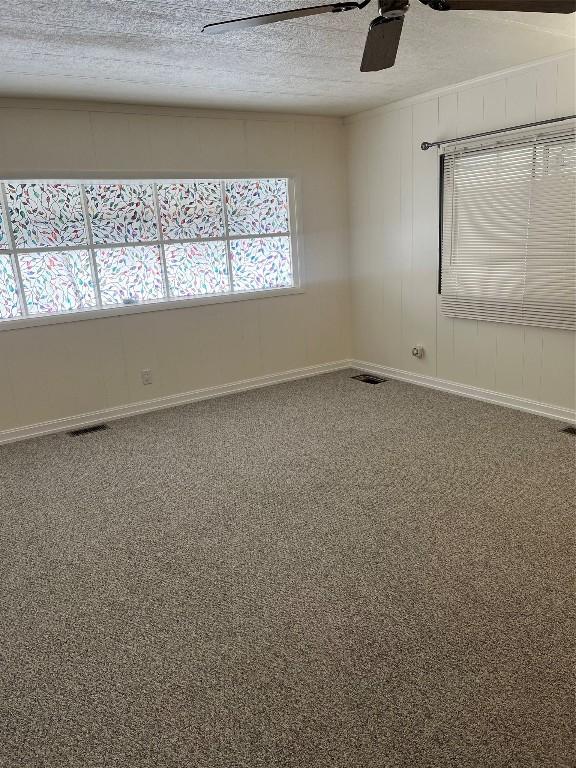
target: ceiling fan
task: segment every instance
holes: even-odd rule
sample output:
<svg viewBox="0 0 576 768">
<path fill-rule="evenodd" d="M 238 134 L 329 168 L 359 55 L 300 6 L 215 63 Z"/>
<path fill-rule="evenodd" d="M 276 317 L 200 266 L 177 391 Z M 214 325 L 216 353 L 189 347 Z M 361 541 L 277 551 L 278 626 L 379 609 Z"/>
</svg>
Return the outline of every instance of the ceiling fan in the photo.
<svg viewBox="0 0 576 768">
<path fill-rule="evenodd" d="M 386 69 L 394 65 L 401 35 L 404 17 L 409 8 L 409 0 L 378 0 L 379 16 L 370 24 L 361 67 L 361 72 L 376 71 Z M 466 10 L 515 11 L 549 13 L 572 13 L 576 11 L 576 0 L 419 0 L 435 11 Z M 237 31 L 267 24 L 327 13 L 337 13 L 364 9 L 372 0 L 363 0 L 358 2 L 339 2 L 230 20 L 206 25 L 202 31 L 208 33 L 220 33 Z"/>
</svg>

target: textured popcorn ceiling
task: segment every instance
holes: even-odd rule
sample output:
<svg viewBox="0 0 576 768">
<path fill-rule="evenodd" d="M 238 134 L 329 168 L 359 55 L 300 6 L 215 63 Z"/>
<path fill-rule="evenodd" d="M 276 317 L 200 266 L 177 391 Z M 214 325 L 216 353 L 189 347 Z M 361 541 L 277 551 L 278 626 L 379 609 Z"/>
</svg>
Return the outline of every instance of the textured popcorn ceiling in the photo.
<svg viewBox="0 0 576 768">
<path fill-rule="evenodd" d="M 363 11 L 312 17 L 253 30 L 212 37 L 199 32 L 205 23 L 315 3 L 286 0 L 44 0 L 5 0 L 0 6 L 0 95 L 97 99 L 206 107 L 279 110 L 344 115 L 565 51 L 575 47 L 575 17 L 534 14 L 465 12 L 437 13 L 414 0 L 406 21 L 396 68 L 384 72 L 360 74 L 359 67 L 368 25 L 376 13 L 376 0 Z"/>
</svg>

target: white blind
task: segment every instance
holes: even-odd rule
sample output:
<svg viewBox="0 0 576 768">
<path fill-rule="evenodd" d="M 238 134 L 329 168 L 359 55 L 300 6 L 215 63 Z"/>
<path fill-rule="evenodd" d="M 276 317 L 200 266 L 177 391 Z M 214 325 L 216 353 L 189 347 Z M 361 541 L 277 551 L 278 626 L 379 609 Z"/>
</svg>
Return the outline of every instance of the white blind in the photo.
<svg viewBox="0 0 576 768">
<path fill-rule="evenodd" d="M 527 137 L 500 145 L 468 147 L 446 152 L 443 159 L 441 257 L 441 303 L 443 313 L 453 317 L 576 329 L 576 148 L 574 129 L 569 132 Z"/>
</svg>

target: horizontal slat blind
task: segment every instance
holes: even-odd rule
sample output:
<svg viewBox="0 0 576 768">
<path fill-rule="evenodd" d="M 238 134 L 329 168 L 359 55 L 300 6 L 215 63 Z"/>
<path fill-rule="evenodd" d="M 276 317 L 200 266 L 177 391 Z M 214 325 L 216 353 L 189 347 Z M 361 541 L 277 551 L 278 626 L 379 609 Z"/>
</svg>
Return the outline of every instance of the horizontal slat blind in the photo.
<svg viewBox="0 0 576 768">
<path fill-rule="evenodd" d="M 572 132 L 527 137 L 508 144 L 472 147 L 445 153 L 443 160 L 441 270 L 441 303 L 444 314 L 455 317 L 572 329 L 576 329 L 576 146 Z"/>
</svg>

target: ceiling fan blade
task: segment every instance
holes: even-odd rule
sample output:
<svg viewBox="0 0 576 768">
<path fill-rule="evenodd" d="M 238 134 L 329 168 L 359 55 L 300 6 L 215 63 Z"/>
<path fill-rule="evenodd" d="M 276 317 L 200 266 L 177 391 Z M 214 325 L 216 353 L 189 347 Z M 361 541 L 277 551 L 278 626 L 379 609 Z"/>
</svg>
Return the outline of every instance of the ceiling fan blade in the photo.
<svg viewBox="0 0 576 768">
<path fill-rule="evenodd" d="M 361 66 L 361 72 L 378 71 L 392 67 L 395 62 L 403 25 L 403 15 L 392 18 L 379 17 L 372 22 L 369 29 Z"/>
<path fill-rule="evenodd" d="M 326 13 L 334 13 L 356 9 L 362 6 L 357 2 L 338 2 L 329 4 L 315 6 L 248 17 L 209 24 L 204 27 L 201 31 L 213 34 L 217 33 L 232 32 L 251 28 L 262 25 Z"/>
<path fill-rule="evenodd" d="M 474 10 L 530 12 L 567 14 L 576 12 L 576 0 L 420 0 L 435 10 Z"/>
</svg>

